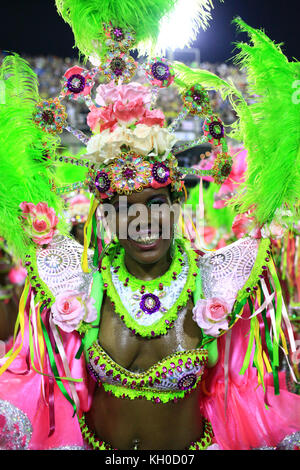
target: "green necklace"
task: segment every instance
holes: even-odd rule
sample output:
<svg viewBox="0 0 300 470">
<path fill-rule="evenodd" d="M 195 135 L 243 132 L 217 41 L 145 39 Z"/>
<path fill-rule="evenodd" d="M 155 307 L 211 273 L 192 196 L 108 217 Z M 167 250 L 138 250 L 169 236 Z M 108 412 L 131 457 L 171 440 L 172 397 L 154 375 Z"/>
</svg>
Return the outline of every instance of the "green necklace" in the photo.
<svg viewBox="0 0 300 470">
<path fill-rule="evenodd" d="M 179 311 L 185 306 L 195 287 L 195 280 L 198 270 L 196 262 L 199 257 L 184 240 L 177 240 L 173 259 L 169 269 L 162 277 L 149 281 L 144 281 L 136 278 L 129 273 L 124 262 L 125 254 L 124 249 L 118 244 L 111 247 L 103 259 L 101 270 L 105 288 L 116 312 L 124 323 L 135 334 L 150 338 L 165 334 L 173 326 Z"/>
</svg>

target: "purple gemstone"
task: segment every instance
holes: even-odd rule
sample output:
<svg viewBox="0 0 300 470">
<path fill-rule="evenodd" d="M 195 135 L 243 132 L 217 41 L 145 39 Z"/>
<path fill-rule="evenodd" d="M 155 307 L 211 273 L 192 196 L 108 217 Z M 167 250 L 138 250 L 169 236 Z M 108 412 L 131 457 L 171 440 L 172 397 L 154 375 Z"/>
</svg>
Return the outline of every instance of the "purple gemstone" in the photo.
<svg viewBox="0 0 300 470">
<path fill-rule="evenodd" d="M 100 193 L 104 193 L 109 190 L 110 186 L 110 181 L 108 175 L 103 171 L 102 171 L 97 174 L 97 175 L 94 183 L 97 189 Z"/>
<path fill-rule="evenodd" d="M 143 294 L 143 295 L 140 302 L 140 307 L 145 313 L 150 315 L 156 312 L 160 309 L 161 304 L 159 299 L 156 295 L 149 293 L 147 294 Z"/>
<path fill-rule="evenodd" d="M 152 175 L 155 180 L 159 183 L 164 184 L 168 179 L 170 175 L 170 172 L 166 165 L 161 162 L 155 162 L 152 168 Z"/>
<path fill-rule="evenodd" d="M 152 74 L 154 78 L 160 81 L 163 81 L 168 79 L 170 75 L 170 73 L 168 65 L 160 61 L 156 62 L 151 66 L 151 68 Z"/>
<path fill-rule="evenodd" d="M 121 69 L 115 69 L 114 74 L 115 72 L 115 75 L 119 77 L 120 76 L 124 73 L 123 72 Z"/>
<path fill-rule="evenodd" d="M 124 38 L 124 34 L 122 29 L 118 27 L 117 27 L 113 29 L 113 34 L 115 38 L 116 41 L 122 41 Z"/>
<path fill-rule="evenodd" d="M 192 373 L 187 373 L 189 374 L 185 374 L 181 379 L 180 378 L 177 384 L 179 389 L 182 390 L 188 390 L 192 388 L 195 385 L 197 377 L 196 374 Z"/>
<path fill-rule="evenodd" d="M 74 74 L 70 76 L 67 82 L 67 87 L 70 92 L 75 93 L 75 94 L 80 93 L 84 90 L 86 81 L 84 76 L 83 76 L 79 74 Z"/>
<path fill-rule="evenodd" d="M 132 179 L 134 177 L 134 173 L 135 173 L 133 169 L 126 167 L 123 171 L 122 173 L 125 178 L 128 179 Z"/>
</svg>

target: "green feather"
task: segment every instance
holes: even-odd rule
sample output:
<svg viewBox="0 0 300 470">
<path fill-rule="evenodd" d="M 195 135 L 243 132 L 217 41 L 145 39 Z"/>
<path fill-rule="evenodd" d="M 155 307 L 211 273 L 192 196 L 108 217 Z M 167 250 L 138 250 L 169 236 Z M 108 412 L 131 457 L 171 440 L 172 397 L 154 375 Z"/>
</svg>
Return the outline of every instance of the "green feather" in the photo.
<svg viewBox="0 0 300 470">
<path fill-rule="evenodd" d="M 240 51 L 233 61 L 246 71 L 251 99 L 250 103 L 246 107 L 246 102 L 234 103 L 234 108 L 239 118 L 239 136 L 248 151 L 246 181 L 240 188 L 234 203 L 239 205 L 239 212 L 243 213 L 254 207 L 257 221 L 260 225 L 272 221 L 277 210 L 287 206 L 297 218 L 296 207 L 300 194 L 300 106 L 294 99 L 295 87 L 295 81 L 299 79 L 299 62 L 289 62 L 282 52 L 280 45 L 276 45 L 263 31 L 253 29 L 239 18 L 234 20 L 239 30 L 248 33 L 252 44 L 238 42 L 237 46 Z"/>
<path fill-rule="evenodd" d="M 32 117 L 37 101 L 39 101 L 37 76 L 31 69 L 27 62 L 16 55 L 12 55 L 5 58 L 0 69 L 0 79 L 5 86 L 5 102 L 0 105 L 0 205 L 1 235 L 7 242 L 12 253 L 21 258 L 28 250 L 32 243 L 23 230 L 20 217 L 21 213 L 19 206 L 22 201 L 35 203 L 45 202 L 59 214 L 62 208 L 61 201 L 51 190 L 51 185 L 53 178 L 53 169 L 49 159 L 45 158 L 45 149 L 50 153 L 54 152 L 59 142 L 57 138 L 44 132 L 35 126 Z"/>
<path fill-rule="evenodd" d="M 111 23 L 114 26 L 120 27 L 126 31 L 134 31 L 136 39 L 135 47 L 143 54 L 153 54 L 156 43 L 160 33 L 161 21 L 170 15 L 180 0 L 56 0 L 56 6 L 59 13 L 62 17 L 72 28 L 75 40 L 75 45 L 86 59 L 92 55 L 104 57 L 107 51 L 105 45 L 106 39 L 102 25 Z M 210 11 L 213 7 L 212 0 L 192 0 L 193 12 L 195 12 L 195 30 L 201 26 L 205 28 L 211 16 Z"/>
</svg>

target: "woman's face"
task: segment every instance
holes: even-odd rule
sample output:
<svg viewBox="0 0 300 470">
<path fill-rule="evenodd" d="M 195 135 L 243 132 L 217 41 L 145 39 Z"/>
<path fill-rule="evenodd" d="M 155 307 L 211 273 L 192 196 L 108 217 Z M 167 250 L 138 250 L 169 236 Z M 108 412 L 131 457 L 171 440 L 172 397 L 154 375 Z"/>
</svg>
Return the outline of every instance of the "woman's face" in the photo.
<svg viewBox="0 0 300 470">
<path fill-rule="evenodd" d="M 169 251 L 174 232 L 174 224 L 178 216 L 179 210 L 178 204 L 172 204 L 168 187 L 157 189 L 147 188 L 140 192 L 127 196 L 121 196 L 117 195 L 112 198 L 110 202 L 109 214 L 107 220 L 109 226 L 112 232 L 116 234 L 127 255 L 140 264 L 151 264 L 159 262 Z"/>
</svg>

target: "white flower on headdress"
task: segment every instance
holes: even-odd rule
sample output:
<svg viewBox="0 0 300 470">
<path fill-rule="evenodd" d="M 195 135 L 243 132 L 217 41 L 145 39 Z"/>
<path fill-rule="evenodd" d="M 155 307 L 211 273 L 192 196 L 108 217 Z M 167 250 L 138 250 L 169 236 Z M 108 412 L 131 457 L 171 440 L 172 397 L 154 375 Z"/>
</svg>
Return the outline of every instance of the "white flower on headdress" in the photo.
<svg viewBox="0 0 300 470">
<path fill-rule="evenodd" d="M 128 147 L 133 151 L 143 156 L 152 155 L 162 155 L 162 159 L 167 156 L 176 140 L 176 137 L 168 132 L 166 128 L 162 128 L 158 125 L 152 126 L 148 126 L 144 124 L 138 124 L 133 130 L 122 126 L 119 126 L 111 132 L 108 128 L 102 132 L 91 137 L 87 146 L 87 158 L 96 163 L 106 163 L 111 159 L 117 157 L 121 152 L 121 147 L 124 145 Z"/>
</svg>

